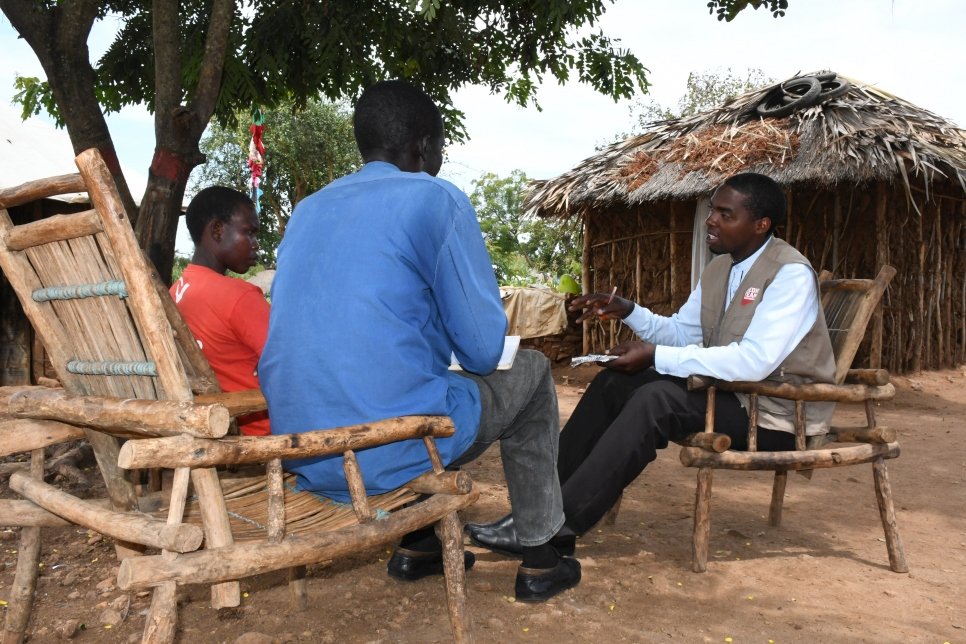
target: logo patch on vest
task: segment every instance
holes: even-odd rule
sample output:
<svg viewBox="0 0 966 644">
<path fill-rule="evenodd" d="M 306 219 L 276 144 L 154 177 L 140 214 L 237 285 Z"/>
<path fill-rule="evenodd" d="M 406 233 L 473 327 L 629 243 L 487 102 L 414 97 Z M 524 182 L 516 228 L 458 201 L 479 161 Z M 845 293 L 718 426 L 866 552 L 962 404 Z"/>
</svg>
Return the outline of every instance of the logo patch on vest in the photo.
<svg viewBox="0 0 966 644">
<path fill-rule="evenodd" d="M 760 293 L 760 289 L 755 287 L 749 287 L 745 292 L 743 296 L 741 301 L 741 305 L 746 305 L 750 303 L 755 301 L 758 297 Z"/>
</svg>

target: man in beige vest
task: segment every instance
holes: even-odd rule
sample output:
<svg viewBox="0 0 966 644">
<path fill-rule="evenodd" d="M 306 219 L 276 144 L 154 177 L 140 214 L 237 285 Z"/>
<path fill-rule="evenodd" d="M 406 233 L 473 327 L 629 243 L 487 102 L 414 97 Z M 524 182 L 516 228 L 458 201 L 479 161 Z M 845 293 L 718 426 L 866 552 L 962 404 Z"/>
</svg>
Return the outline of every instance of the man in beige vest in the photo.
<svg viewBox="0 0 966 644">
<path fill-rule="evenodd" d="M 675 316 L 662 317 L 626 299 L 601 293 L 575 298 L 571 309 L 583 311 L 581 318 L 621 318 L 641 339 L 614 346 L 608 353 L 615 356 L 594 379 L 561 433 L 558 463 L 566 520 L 564 530 L 553 540 L 558 548 L 572 549 L 574 540 L 598 522 L 629 485 L 669 442 L 703 430 L 706 405 L 706 393 L 687 391 L 686 376 L 697 374 L 731 381 L 834 382 L 834 358 L 818 294 L 817 278 L 808 260 L 784 241 L 773 236 L 773 229 L 786 223 L 785 194 L 774 181 L 762 174 L 744 173 L 728 178 L 713 194 L 707 221 L 707 244 L 718 256 L 706 267 L 698 286 Z M 763 451 L 794 450 L 793 407 L 788 401 L 761 397 L 757 448 Z M 716 431 L 730 435 L 733 449 L 746 450 L 748 416 L 744 397 L 720 390 L 716 398 Z M 472 542 L 506 554 L 519 550 L 512 518 L 508 516 L 492 524 L 466 526 Z M 807 434 L 826 433 L 833 408 L 828 402 L 807 404 Z"/>
</svg>

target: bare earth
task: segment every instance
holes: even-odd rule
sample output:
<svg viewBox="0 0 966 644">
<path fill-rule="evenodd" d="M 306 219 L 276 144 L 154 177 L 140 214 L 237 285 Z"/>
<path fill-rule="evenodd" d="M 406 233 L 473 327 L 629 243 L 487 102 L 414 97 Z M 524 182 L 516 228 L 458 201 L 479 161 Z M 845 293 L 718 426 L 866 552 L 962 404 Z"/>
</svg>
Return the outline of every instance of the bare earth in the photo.
<svg viewBox="0 0 966 644">
<path fill-rule="evenodd" d="M 966 366 L 958 369 L 895 379 L 899 395 L 878 409 L 879 424 L 899 429 L 903 456 L 888 463 L 910 574 L 890 572 L 869 466 L 817 471 L 811 481 L 790 475 L 782 527 L 770 528 L 765 520 L 770 497 L 771 473 L 715 472 L 712 518 L 711 561 L 705 574 L 690 571 L 690 541 L 695 471 L 681 466 L 673 445 L 627 490 L 616 525 L 599 528 L 577 542 L 584 575 L 581 585 L 540 606 L 513 603 L 512 586 L 517 562 L 477 549 L 478 562 L 468 576 L 468 592 L 477 642 L 931 642 L 966 643 Z M 355 562 L 316 566 L 309 569 L 309 609 L 303 613 L 290 613 L 283 573 L 244 580 L 242 607 L 218 613 L 209 607 L 204 588 L 191 588 L 181 594 L 179 642 L 441 642 L 451 639 L 442 586 L 437 578 L 404 585 L 385 575 L 386 548 L 362 554 Z M 147 594 L 128 595 L 115 588 L 116 563 L 111 544 L 84 530 L 46 530 L 30 642 L 63 641 L 68 635 L 80 642 L 138 642 L 150 598 Z M 465 521 L 491 520 L 509 510 L 498 454 L 493 449 L 468 469 L 483 490 L 481 501 L 466 513 Z M 563 417 L 568 416 L 595 367 L 555 370 Z M 0 528 L 0 598 L 7 599 L 16 563 L 17 533 Z M 862 417 L 859 407 L 841 407 L 836 422 Z"/>
</svg>

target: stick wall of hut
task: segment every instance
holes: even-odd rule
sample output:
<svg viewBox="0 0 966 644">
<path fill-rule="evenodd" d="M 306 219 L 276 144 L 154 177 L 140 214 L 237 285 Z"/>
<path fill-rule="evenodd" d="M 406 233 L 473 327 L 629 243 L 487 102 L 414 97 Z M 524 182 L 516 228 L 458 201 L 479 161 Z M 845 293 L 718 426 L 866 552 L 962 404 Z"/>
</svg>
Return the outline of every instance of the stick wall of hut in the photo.
<svg viewBox="0 0 966 644">
<path fill-rule="evenodd" d="M 841 184 L 831 189 L 801 188 L 788 192 L 792 211 L 788 225 L 777 234 L 797 247 L 812 263 L 815 270 L 830 269 L 836 278 L 870 278 L 886 263 L 899 269 L 875 315 L 853 366 L 883 368 L 897 374 L 923 369 L 952 368 L 966 361 L 966 202 L 957 183 L 933 182 L 928 193 L 913 187 L 914 208 L 901 184 L 873 183 L 854 185 Z M 692 200 L 650 202 L 627 208 L 592 213 L 585 218 L 585 280 L 589 291 L 606 291 L 616 284 L 620 292 L 660 314 L 669 315 L 682 305 L 690 291 L 690 280 L 684 286 L 684 276 L 689 274 L 692 232 L 677 211 L 695 206 Z M 621 323 L 611 332 L 608 325 L 592 323 L 585 326 L 586 352 L 598 352 L 633 336 Z"/>
</svg>

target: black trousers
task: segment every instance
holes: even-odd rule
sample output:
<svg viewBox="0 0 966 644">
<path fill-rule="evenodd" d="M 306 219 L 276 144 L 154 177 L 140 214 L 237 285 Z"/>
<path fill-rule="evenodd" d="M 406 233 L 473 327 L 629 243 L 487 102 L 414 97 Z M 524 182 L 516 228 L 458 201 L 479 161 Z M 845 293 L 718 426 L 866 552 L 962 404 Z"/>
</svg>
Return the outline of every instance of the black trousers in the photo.
<svg viewBox="0 0 966 644">
<path fill-rule="evenodd" d="M 597 523 L 619 498 L 623 491 L 657 455 L 656 450 L 666 448 L 668 443 L 704 429 L 707 394 L 703 391 L 688 391 L 686 379 L 658 374 L 653 368 L 631 375 L 605 369 L 590 384 L 561 433 L 559 446 L 558 467 L 567 526 L 578 534 L 583 534 Z M 731 436 L 733 450 L 747 450 L 748 416 L 733 393 L 718 390 L 715 402 L 715 431 Z M 794 450 L 794 436 L 787 432 L 759 429 L 757 446 L 760 451 Z"/>
</svg>

